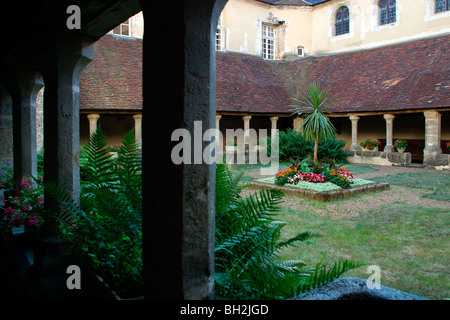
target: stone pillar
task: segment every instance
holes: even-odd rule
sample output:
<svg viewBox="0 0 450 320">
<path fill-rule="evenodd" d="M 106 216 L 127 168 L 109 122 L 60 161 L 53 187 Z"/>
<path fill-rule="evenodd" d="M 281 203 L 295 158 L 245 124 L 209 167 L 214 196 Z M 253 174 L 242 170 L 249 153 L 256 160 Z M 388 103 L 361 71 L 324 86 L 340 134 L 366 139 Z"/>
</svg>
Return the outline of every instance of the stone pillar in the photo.
<svg viewBox="0 0 450 320">
<path fill-rule="evenodd" d="M 301 128 L 303 124 L 304 120 L 303 118 L 297 117 L 295 119 L 294 117 L 293 124 L 293 129 L 296 131 L 301 131 Z"/>
<path fill-rule="evenodd" d="M 135 139 L 139 146 L 142 147 L 142 114 L 137 114 L 133 116 L 135 124 L 134 130 L 135 128 Z"/>
<path fill-rule="evenodd" d="M 202 160 L 200 164 L 193 163 L 198 154 L 196 145 L 200 145 L 201 150 L 205 150 L 212 142 L 203 140 L 201 134 L 214 127 L 216 109 L 215 52 L 213 44 L 218 18 L 227 1 L 192 0 L 176 7 L 169 2 L 157 1 L 152 2 L 140 0 L 144 13 L 144 29 L 146 34 L 151 33 L 152 25 L 166 22 L 167 17 L 152 15 L 152 12 L 170 12 L 171 20 L 176 26 L 172 28 L 161 28 L 151 37 L 144 37 L 144 47 L 150 47 L 155 43 L 165 43 L 165 49 L 176 55 L 161 55 L 155 51 L 144 57 L 143 68 L 143 110 L 149 110 L 153 117 L 147 117 L 142 121 L 153 121 L 145 129 L 144 135 L 152 139 L 151 150 L 143 154 L 143 172 L 148 172 L 143 180 L 143 211 L 150 213 L 143 215 L 144 241 L 144 274 L 146 295 L 146 299 L 201 300 L 214 298 L 215 202 L 215 164 L 209 164 Z M 174 164 L 171 157 L 173 149 L 181 141 L 171 141 L 172 133 L 179 128 L 187 130 L 191 138 L 189 142 L 191 163 Z M 170 97 L 167 108 L 152 108 L 166 98 Z M 200 135 L 194 136 L 195 122 L 201 121 Z M 172 110 L 169 121 L 159 121 L 167 118 L 167 110 Z M 155 181 L 159 182 L 155 191 Z"/>
<path fill-rule="evenodd" d="M 33 186 L 34 182 L 33 177 L 37 177 L 37 164 L 36 109 L 36 100 L 38 92 L 43 86 L 43 81 L 41 75 L 35 71 L 30 69 L 28 70 L 11 67 L 7 73 L 9 80 L 5 84 L 11 94 L 13 109 L 13 139 L 14 187 L 16 194 L 20 191 L 20 183 L 23 179 Z"/>
<path fill-rule="evenodd" d="M 0 85 L 0 178 L 5 172 L 1 169 L 4 167 L 12 168 L 13 166 L 13 109 L 11 96 L 8 90 L 4 86 Z"/>
<path fill-rule="evenodd" d="M 252 117 L 250 116 L 243 116 L 242 118 L 244 122 L 244 146 L 248 146 L 249 142 L 249 137 L 250 121 Z"/>
<path fill-rule="evenodd" d="M 358 120 L 361 119 L 357 116 L 350 116 L 350 119 L 352 123 L 352 143 L 350 147 L 350 151 L 359 151 L 360 149 L 358 143 L 357 135 L 358 133 Z"/>
<path fill-rule="evenodd" d="M 384 152 L 389 152 L 387 153 L 394 152 L 395 148 L 393 146 L 393 121 L 395 117 L 394 115 L 390 114 L 386 114 L 385 113 L 384 118 L 386 122 L 386 144 L 384 150 Z"/>
<path fill-rule="evenodd" d="M 44 164 L 45 180 L 60 185 L 75 202 L 79 204 L 80 190 L 80 179 L 79 156 L 80 147 L 79 134 L 79 107 L 80 77 L 84 68 L 93 58 L 93 45 L 85 42 L 78 36 L 73 35 L 58 39 L 47 39 L 48 41 L 36 42 L 32 48 L 33 58 L 38 69 L 43 76 L 45 85 L 44 100 Z M 60 210 L 56 202 L 46 200 L 51 198 L 46 194 L 45 206 L 50 210 Z M 56 232 L 54 224 L 47 220 L 47 232 L 50 236 Z"/>
<path fill-rule="evenodd" d="M 277 128 L 277 123 L 278 117 L 272 117 L 270 118 L 271 122 L 271 139 L 273 139 Z"/>
<path fill-rule="evenodd" d="M 100 115 L 98 114 L 88 114 L 87 117 L 89 121 L 89 131 L 90 137 L 97 129 L 97 122 L 100 117 Z"/>
<path fill-rule="evenodd" d="M 433 110 L 433 111 L 424 111 L 425 121 L 425 138 L 424 159 L 424 164 L 431 164 L 438 154 L 442 154 L 442 150 L 440 146 L 441 136 L 441 115 L 439 112 Z"/>
</svg>

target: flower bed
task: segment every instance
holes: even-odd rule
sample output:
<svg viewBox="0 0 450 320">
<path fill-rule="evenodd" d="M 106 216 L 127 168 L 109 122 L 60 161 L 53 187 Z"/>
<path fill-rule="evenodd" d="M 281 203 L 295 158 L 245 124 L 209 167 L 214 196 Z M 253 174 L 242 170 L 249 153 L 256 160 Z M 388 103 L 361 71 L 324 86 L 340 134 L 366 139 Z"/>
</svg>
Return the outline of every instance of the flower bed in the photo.
<svg viewBox="0 0 450 320">
<path fill-rule="evenodd" d="M 282 190 L 285 194 L 323 201 L 342 199 L 359 194 L 372 191 L 383 190 L 390 187 L 388 183 L 379 183 L 354 177 L 354 175 L 343 167 L 330 170 L 325 170 L 322 175 L 309 172 L 298 172 L 298 168 L 290 167 L 286 170 L 280 171 L 275 177 L 263 178 L 254 182 L 250 187 L 254 189 L 265 189 L 272 188 Z"/>
<path fill-rule="evenodd" d="M 285 187 L 289 187 L 307 190 L 318 192 L 324 192 L 331 191 L 342 190 L 343 188 L 331 182 L 317 183 L 310 182 L 304 181 L 300 181 L 296 184 L 286 184 Z M 375 184 L 373 181 L 355 178 L 352 183 L 351 187 L 364 186 L 364 185 Z M 258 182 L 276 185 L 275 181 L 275 177 L 269 177 L 267 178 L 260 179 L 256 181 Z"/>
</svg>

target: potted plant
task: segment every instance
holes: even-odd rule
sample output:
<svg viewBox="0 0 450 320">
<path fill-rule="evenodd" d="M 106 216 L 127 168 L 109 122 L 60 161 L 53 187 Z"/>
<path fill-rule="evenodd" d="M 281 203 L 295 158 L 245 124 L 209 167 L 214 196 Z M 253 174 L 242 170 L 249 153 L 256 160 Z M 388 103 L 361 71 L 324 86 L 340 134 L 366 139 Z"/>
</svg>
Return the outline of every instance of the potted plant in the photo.
<svg viewBox="0 0 450 320">
<path fill-rule="evenodd" d="M 446 143 L 446 147 L 448 148 L 449 154 L 450 152 L 450 141 Z"/>
<path fill-rule="evenodd" d="M 407 146 L 407 141 L 404 139 L 398 139 L 394 142 L 394 146 L 397 150 L 397 152 L 402 153 L 403 153 Z"/>
<path fill-rule="evenodd" d="M 360 143 L 360 145 L 363 151 L 367 150 L 372 151 L 377 151 L 379 146 L 382 145 L 380 144 L 382 143 L 377 140 L 366 139 L 366 140 Z"/>
</svg>

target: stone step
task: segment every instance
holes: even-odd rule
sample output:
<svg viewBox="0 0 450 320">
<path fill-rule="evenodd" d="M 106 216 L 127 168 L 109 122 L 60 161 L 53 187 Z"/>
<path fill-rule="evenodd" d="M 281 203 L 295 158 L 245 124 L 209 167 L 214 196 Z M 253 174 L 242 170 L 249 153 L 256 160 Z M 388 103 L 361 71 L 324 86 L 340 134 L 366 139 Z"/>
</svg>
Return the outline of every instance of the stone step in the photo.
<svg viewBox="0 0 450 320">
<path fill-rule="evenodd" d="M 412 163 L 405 165 L 405 167 L 418 168 L 422 168 L 426 167 L 422 164 L 415 163 Z"/>
</svg>

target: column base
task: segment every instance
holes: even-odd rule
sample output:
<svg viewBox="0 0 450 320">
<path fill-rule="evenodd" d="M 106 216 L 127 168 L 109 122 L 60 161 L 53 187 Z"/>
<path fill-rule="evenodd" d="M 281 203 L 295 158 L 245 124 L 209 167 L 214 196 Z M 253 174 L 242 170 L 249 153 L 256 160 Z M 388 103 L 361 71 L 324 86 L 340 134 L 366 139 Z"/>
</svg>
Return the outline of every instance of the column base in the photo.
<svg viewBox="0 0 450 320">
<path fill-rule="evenodd" d="M 390 153 L 395 152 L 395 148 L 391 145 L 386 145 L 383 151 L 387 153 Z"/>
</svg>

